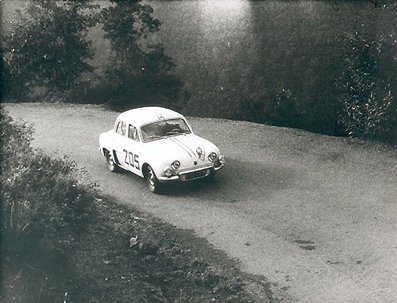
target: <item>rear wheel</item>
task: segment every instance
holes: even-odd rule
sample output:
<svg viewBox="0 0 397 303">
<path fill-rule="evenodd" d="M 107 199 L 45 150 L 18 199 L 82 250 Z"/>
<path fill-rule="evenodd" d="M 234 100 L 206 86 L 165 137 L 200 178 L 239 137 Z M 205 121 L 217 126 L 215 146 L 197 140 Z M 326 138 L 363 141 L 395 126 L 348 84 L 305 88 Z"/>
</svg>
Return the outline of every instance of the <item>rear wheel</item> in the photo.
<svg viewBox="0 0 397 303">
<path fill-rule="evenodd" d="M 146 183 L 150 191 L 154 193 L 159 193 L 161 190 L 161 184 L 158 180 L 152 168 L 148 165 L 146 171 L 145 177 Z"/>
<path fill-rule="evenodd" d="M 108 169 L 112 172 L 117 172 L 119 167 L 117 165 L 114 160 L 112 152 L 107 152 L 106 155 L 106 160 L 108 165 Z"/>
</svg>

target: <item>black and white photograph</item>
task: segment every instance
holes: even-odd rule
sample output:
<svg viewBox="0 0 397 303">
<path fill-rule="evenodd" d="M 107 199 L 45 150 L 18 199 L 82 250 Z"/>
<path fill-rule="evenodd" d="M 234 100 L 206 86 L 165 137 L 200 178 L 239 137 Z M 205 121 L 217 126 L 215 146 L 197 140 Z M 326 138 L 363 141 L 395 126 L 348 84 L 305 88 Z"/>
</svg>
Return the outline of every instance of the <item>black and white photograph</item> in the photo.
<svg viewBox="0 0 397 303">
<path fill-rule="evenodd" d="M 0 303 L 397 303 L 397 1 L 391 0 L 0 0 L 1 43 L 0 80 Z"/>
</svg>

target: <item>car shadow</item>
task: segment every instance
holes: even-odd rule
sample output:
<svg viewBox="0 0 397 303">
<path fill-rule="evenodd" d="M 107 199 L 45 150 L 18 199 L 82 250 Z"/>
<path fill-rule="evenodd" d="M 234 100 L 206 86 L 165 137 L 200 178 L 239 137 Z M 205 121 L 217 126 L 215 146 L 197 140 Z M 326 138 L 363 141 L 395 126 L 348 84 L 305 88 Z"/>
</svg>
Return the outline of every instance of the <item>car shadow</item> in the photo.
<svg viewBox="0 0 397 303">
<path fill-rule="evenodd" d="M 296 177 L 294 172 L 278 165 L 260 163 L 233 159 L 229 159 L 226 166 L 212 178 L 196 180 L 188 182 L 180 182 L 168 184 L 164 192 L 165 195 L 179 197 L 184 196 L 210 200 L 215 200 L 229 203 L 233 203 L 257 198 L 265 195 L 269 195 L 292 186 Z"/>
</svg>

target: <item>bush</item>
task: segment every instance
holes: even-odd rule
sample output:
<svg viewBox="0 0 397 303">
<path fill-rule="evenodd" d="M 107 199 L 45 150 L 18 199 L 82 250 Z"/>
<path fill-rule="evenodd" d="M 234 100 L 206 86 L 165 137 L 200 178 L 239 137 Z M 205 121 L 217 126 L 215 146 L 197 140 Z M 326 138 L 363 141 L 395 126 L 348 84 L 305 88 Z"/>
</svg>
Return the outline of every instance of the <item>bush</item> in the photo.
<svg viewBox="0 0 397 303">
<path fill-rule="evenodd" d="M 375 93 L 371 93 L 367 99 L 359 100 L 361 99 L 345 99 L 343 104 L 342 113 L 339 118 L 339 120 L 345 127 L 348 134 L 355 137 L 363 138 L 387 140 L 391 135 L 390 133 L 393 129 L 393 124 L 395 124 L 395 116 L 397 113 L 395 109 L 392 109 L 392 96 L 390 91 L 383 96 L 379 96 Z"/>
<path fill-rule="evenodd" d="M 2 186 L 0 196 L 2 207 L 1 235 L 2 239 L 2 254 L 16 260 L 35 260 L 40 259 L 49 261 L 63 259 L 69 250 L 73 248 L 73 244 L 83 230 L 94 211 L 93 204 L 94 196 L 92 191 L 84 186 L 77 180 L 78 174 L 75 163 L 67 159 L 52 159 L 41 152 L 33 150 L 30 143 L 32 139 L 33 129 L 24 123 L 14 123 L 10 117 L 1 108 L 1 142 L 8 142 L 2 146 L 1 159 L 1 182 Z"/>
<path fill-rule="evenodd" d="M 341 103 L 338 115 L 338 122 L 345 130 L 348 135 L 360 138 L 374 139 L 391 141 L 394 140 L 393 135 L 397 125 L 397 104 L 393 95 L 391 83 L 394 75 L 382 74 L 380 67 L 379 58 L 382 51 L 386 46 L 378 41 L 382 41 L 381 36 L 371 42 L 361 33 L 356 33 L 348 37 L 347 49 L 344 60 L 346 67 L 342 80 L 345 91 L 344 97 Z"/>
</svg>

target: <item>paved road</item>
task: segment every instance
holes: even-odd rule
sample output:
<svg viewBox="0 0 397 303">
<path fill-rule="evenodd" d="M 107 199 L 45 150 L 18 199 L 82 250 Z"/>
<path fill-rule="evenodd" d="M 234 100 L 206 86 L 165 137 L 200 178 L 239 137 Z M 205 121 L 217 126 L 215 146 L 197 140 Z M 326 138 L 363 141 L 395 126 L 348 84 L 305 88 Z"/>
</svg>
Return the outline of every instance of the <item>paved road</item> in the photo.
<svg viewBox="0 0 397 303">
<path fill-rule="evenodd" d="M 35 145 L 51 153 L 70 155 L 80 165 L 86 167 L 91 181 L 97 182 L 105 193 L 112 195 L 121 203 L 134 206 L 153 214 L 178 227 L 191 229 L 230 256 L 239 260 L 243 271 L 267 277 L 272 283 L 274 292 L 281 291 L 287 294 L 285 301 L 311 303 L 324 302 L 397 303 L 397 151 L 386 150 L 381 146 L 351 143 L 347 140 L 315 135 L 299 131 L 238 122 L 192 118 L 191 123 L 196 133 L 214 142 L 225 152 L 228 162 L 212 184 L 189 184 L 172 188 L 167 195 L 155 195 L 148 192 L 142 179 L 127 173 L 113 174 L 108 171 L 104 161 L 97 150 L 97 140 L 99 133 L 112 127 L 117 113 L 102 110 L 95 106 L 33 105 L 8 105 L 11 116 L 35 123 Z"/>
</svg>

